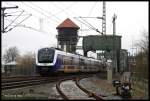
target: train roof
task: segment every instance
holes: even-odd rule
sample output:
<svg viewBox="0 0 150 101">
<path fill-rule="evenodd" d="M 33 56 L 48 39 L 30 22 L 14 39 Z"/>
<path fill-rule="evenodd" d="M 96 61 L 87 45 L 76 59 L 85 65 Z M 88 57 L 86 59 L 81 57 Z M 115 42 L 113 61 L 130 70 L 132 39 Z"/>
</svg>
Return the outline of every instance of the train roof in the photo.
<svg viewBox="0 0 150 101">
<path fill-rule="evenodd" d="M 79 57 L 83 59 L 93 60 L 96 61 L 101 61 L 96 59 L 95 59 L 91 57 L 86 57 L 80 54 L 75 54 L 63 51 L 60 49 L 52 47 L 42 47 L 44 48 L 40 48 L 39 50 L 47 48 L 49 48 L 53 49 L 57 52 L 55 53 L 61 54 L 66 56 Z"/>
<path fill-rule="evenodd" d="M 68 56 L 79 57 L 83 59 L 93 60 L 97 61 L 101 61 L 90 57 L 86 57 L 82 55 L 75 54 L 66 52 L 64 51 L 56 50 L 57 53 Z"/>
</svg>

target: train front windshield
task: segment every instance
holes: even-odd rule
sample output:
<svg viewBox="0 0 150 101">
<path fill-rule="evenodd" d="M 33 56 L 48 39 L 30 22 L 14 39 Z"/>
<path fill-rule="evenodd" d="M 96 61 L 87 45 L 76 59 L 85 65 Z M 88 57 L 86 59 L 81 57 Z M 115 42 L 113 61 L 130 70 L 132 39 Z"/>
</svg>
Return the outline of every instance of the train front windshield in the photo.
<svg viewBox="0 0 150 101">
<path fill-rule="evenodd" d="M 38 56 L 38 62 L 41 63 L 52 63 L 53 62 L 55 50 L 50 48 L 45 48 L 40 50 L 39 49 Z"/>
</svg>

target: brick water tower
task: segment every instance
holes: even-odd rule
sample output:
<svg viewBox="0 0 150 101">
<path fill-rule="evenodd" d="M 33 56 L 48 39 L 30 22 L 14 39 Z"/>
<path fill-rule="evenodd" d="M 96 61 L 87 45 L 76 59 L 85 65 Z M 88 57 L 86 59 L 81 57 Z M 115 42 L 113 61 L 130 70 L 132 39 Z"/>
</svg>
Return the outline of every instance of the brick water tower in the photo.
<svg viewBox="0 0 150 101">
<path fill-rule="evenodd" d="M 78 31 L 80 28 L 72 21 L 68 18 L 66 20 L 61 23 L 61 24 L 56 27 L 56 28 L 58 32 L 57 41 L 58 39 L 58 44 L 59 48 L 60 48 L 64 51 L 72 53 L 75 53 L 76 49 L 76 47 L 78 39 Z"/>
</svg>

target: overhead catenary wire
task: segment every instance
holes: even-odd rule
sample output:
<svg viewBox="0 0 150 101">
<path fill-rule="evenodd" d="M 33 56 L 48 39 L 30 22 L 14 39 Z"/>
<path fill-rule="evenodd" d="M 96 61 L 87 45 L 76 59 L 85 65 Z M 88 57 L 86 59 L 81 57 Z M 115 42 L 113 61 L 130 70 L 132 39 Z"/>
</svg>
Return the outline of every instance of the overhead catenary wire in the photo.
<svg viewBox="0 0 150 101">
<path fill-rule="evenodd" d="M 61 9 L 63 13 L 64 11 L 66 15 L 67 13 L 68 17 L 70 14 L 70 16 L 74 15 L 79 16 L 77 13 L 69 9 L 63 10 L 62 8 L 55 4 L 52 4 L 59 9 Z M 89 28 L 90 26 L 82 21 L 78 19 L 75 18 L 77 17 L 73 17 L 74 19 L 79 21 L 79 22 L 83 24 Z M 66 11 L 69 10 L 69 12 Z M 91 29 L 91 28 L 90 27 L 90 29 Z M 93 30 L 93 29 L 92 28 L 92 30 Z"/>
<path fill-rule="evenodd" d="M 20 2 L 26 6 L 45 16 L 45 17 L 50 18 L 50 17 L 46 15 L 42 12 L 22 2 Z M 49 25 L 51 26 L 50 28 L 55 26 L 50 25 L 52 22 L 49 21 L 49 20 L 47 20 L 50 23 Z M 54 21 L 55 22 L 58 24 L 59 22 L 58 21 Z M 53 21 L 53 20 L 52 20 Z"/>
<path fill-rule="evenodd" d="M 14 12 L 8 12 L 4 14 L 9 14 L 21 12 L 23 11 L 16 11 Z"/>
<path fill-rule="evenodd" d="M 13 23 L 18 25 L 13 25 L 12 24 L 13 28 L 10 28 L 7 32 L 11 30 L 16 27 L 22 27 L 30 29 L 36 31 L 43 33 L 48 33 L 48 34 L 52 31 L 48 30 L 48 32 L 46 31 L 47 32 L 39 30 L 35 28 L 25 25 L 20 24 L 22 23 L 19 24 L 15 22 Z M 32 13 L 30 13 L 27 11 L 23 9 L 19 6 L 19 8 L 18 9 L 22 11 L 25 11 L 23 12 L 28 14 L 27 15 L 31 14 Z M 9 6 L 15 6 L 17 5 L 10 2 L 6 2 L 5 4 L 7 4 Z M 39 19 L 39 17 L 35 15 L 32 14 L 32 15 L 33 16 Z M 48 25 L 52 27 L 48 27 L 51 28 L 55 26 L 51 26 L 50 24 Z M 19 12 L 21 11 L 16 11 L 16 13 Z M 13 20 L 9 20 L 11 23 L 12 21 Z M 49 20 L 46 22 L 51 22 Z M 7 20 L 9 19 L 4 19 L 6 20 L 9 21 Z M 14 12 L 10 12 L 12 13 Z M 15 14 L 15 11 L 14 13 Z M 9 15 L 8 14 L 8 16 L 9 16 Z M 12 16 L 13 16 L 13 15 L 12 14 Z M 21 14 L 21 16 L 22 16 L 22 15 Z M 24 16 L 25 16 L 25 15 L 24 14 Z M 10 26 L 11 26 L 11 25 L 10 24 Z M 15 15 L 14 15 L 14 16 L 15 16 Z"/>
<path fill-rule="evenodd" d="M 95 28 L 93 28 L 86 23 L 85 23 L 82 21 L 78 19 L 77 18 L 78 21 L 86 26 L 90 29 L 95 30 Z"/>
<path fill-rule="evenodd" d="M 20 24 L 31 16 L 32 16 L 31 13 L 30 15 L 17 24 L 13 27 L 11 28 L 7 31 L 5 32 L 11 31 L 13 28 L 18 27 L 16 26 Z"/>
<path fill-rule="evenodd" d="M 28 26 L 27 26 L 23 24 L 18 24 L 17 26 L 20 27 L 28 28 L 33 30 L 41 32 L 41 31 L 35 28 Z M 8 21 L 12 21 L 13 20 L 5 19 Z M 16 26 L 17 25 L 10 25 L 12 26 Z M 17 24 L 16 22 L 15 24 Z"/>
<path fill-rule="evenodd" d="M 6 17 L 13 16 L 19 16 L 17 15 L 6 15 Z M 28 14 L 23 14 L 20 16 L 26 16 L 30 14 Z"/>
<path fill-rule="evenodd" d="M 34 28 L 33 27 L 22 24 L 18 24 L 17 27 L 22 27 L 30 29 L 36 31 L 43 33 L 48 33 L 49 35 L 49 32 L 42 31 L 38 29 Z M 8 21 L 12 21 L 13 20 L 5 19 Z M 10 25 L 13 26 L 17 26 L 15 25 Z M 17 24 L 16 22 L 15 24 Z"/>
<path fill-rule="evenodd" d="M 20 22 L 15 25 L 13 25 L 13 27 L 11 28 L 10 29 L 4 32 L 8 32 L 8 31 L 11 31 L 12 29 L 18 26 L 18 24 L 20 24 L 31 16 L 31 14 L 28 14 L 29 13 L 19 7 L 18 9 L 21 10 L 21 11 L 11 12 L 6 14 L 12 14 L 13 13 L 21 12 L 15 20 L 8 20 L 12 22 L 7 26 L 6 28 L 8 28 L 8 26 L 11 26 L 13 23 L 16 23 L 15 21 L 16 21 L 17 18 L 19 18 L 20 16 L 22 16 L 23 13 L 27 13 L 27 14 L 25 14 L 23 16 L 28 16 L 25 18 Z M 10 2 L 8 3 L 8 2 L 6 2 L 7 5 L 13 5 L 14 6 L 14 4 L 10 4 Z M 17 16 L 17 15 L 7 15 L 7 16 Z M 5 20 L 7 20 L 6 18 Z M 16 6 L 16 5 L 15 5 Z M 22 11 L 22 12 L 21 11 Z"/>
<path fill-rule="evenodd" d="M 17 20 L 17 17 L 18 19 L 21 15 L 21 13 L 22 15 L 24 11 L 22 11 L 11 23 L 7 26 L 6 26 L 4 30 L 5 30 L 13 23 Z"/>
<path fill-rule="evenodd" d="M 51 18 L 50 17 L 46 15 L 46 14 L 39 10 L 34 8 L 28 4 L 27 4 L 23 2 L 20 2 L 23 4 L 30 8 L 31 8 L 37 12 L 47 17 L 47 18 Z M 55 22 L 59 23 L 59 22 L 55 20 Z M 54 21 L 53 19 L 52 21 Z"/>
<path fill-rule="evenodd" d="M 96 29 L 95 27 L 88 22 L 82 18 L 80 17 L 83 21 L 87 23 L 90 27 Z"/>
<path fill-rule="evenodd" d="M 15 4 L 15 5 L 9 2 L 6 2 L 7 5 L 12 6 L 18 6 L 18 9 L 22 11 L 15 11 L 18 12 L 24 11 L 24 13 L 30 14 L 30 13 L 26 11 L 19 6 Z"/>
<path fill-rule="evenodd" d="M 86 21 L 84 19 L 84 22 L 78 19 L 75 20 L 77 20 L 83 24 L 87 26 L 91 29 L 94 30 L 99 33 L 102 34 L 99 30 Z M 66 14 L 67 13 L 68 16 L 68 14 L 71 15 L 71 14 L 66 12 L 65 10 L 62 9 L 62 12 L 63 10 Z M 55 4 L 54 4 L 57 8 L 61 9 L 60 7 L 59 7 Z M 72 12 L 70 12 L 73 14 L 76 14 Z M 99 18 L 101 17 L 96 17 Z M 67 10 L 69 10 L 68 8 Z M 74 18 L 75 18 L 75 17 L 74 16 Z M 81 18 L 81 17 L 80 16 L 80 18 Z M 82 18 L 82 20 L 83 20 L 83 19 Z"/>
<path fill-rule="evenodd" d="M 56 16 L 54 15 L 56 14 L 52 14 L 44 9 L 36 5 L 31 2 L 32 5 L 40 9 L 50 15 L 52 15 L 50 17 L 54 16 L 54 17 L 60 21 L 62 20 Z"/>
<path fill-rule="evenodd" d="M 71 5 L 75 6 L 73 4 L 75 3 L 73 3 L 67 7 L 64 9 L 55 4 L 53 4 L 54 6 L 62 10 L 61 11 L 61 12 L 65 12 L 66 15 L 67 13 L 68 17 L 70 14 L 72 17 L 73 14 L 77 15 L 78 15 L 78 14 L 74 12 L 67 8 L 73 7 Z M 78 21 L 85 25 L 87 26 L 89 25 L 86 25 L 87 24 L 83 22 L 78 19 L 77 18 Z M 65 11 L 69 10 L 69 12 L 67 12 Z M 60 11 L 56 13 L 54 14 L 56 14 L 60 12 Z M 73 18 L 74 18 L 74 17 L 73 16 Z M 90 27 L 91 26 L 89 26 L 89 27 Z M 71 13 L 72 13 L 72 14 L 71 14 Z"/>
<path fill-rule="evenodd" d="M 97 3 L 98 2 L 95 2 L 92 7 L 89 13 L 88 12 L 88 16 L 90 16 L 93 10 Z"/>
<path fill-rule="evenodd" d="M 102 34 L 99 30 L 94 27 L 94 26 L 92 26 L 90 23 L 87 22 L 87 21 L 81 18 L 80 16 L 79 18 L 81 18 L 83 21 L 80 20 L 79 19 L 77 19 L 77 17 L 73 17 L 76 18 L 77 20 L 91 29 L 94 30 L 99 33 Z M 83 22 L 84 21 L 84 22 Z"/>
<path fill-rule="evenodd" d="M 85 20 L 84 20 L 86 23 L 90 25 L 92 29 L 101 34 L 104 34 L 98 30 L 98 29 L 93 26 L 88 22 Z"/>
<path fill-rule="evenodd" d="M 19 16 L 22 16 L 22 14 L 25 12 L 28 13 L 24 10 L 19 7 L 19 10 L 21 10 L 21 11 L 12 12 L 10 14 L 14 13 L 21 12 L 21 14 L 18 15 L 18 17 L 15 20 L 8 20 L 12 22 L 8 25 L 11 26 L 13 23 L 16 23 L 16 25 L 13 25 L 13 27 L 6 31 L 5 32 L 11 31 L 14 28 L 21 24 L 21 23 L 27 19 L 31 16 L 31 14 L 25 14 L 23 16 L 28 16 L 18 23 L 15 22 L 16 20 Z M 17 16 L 17 15 L 7 15 L 7 16 Z M 10 5 L 10 2 L 9 3 L 8 2 L 6 2 L 7 5 Z M 14 4 L 11 4 L 12 5 L 14 6 Z M 6 13 L 9 14 L 9 13 Z M 22 12 L 21 12 L 22 11 Z M 6 20 L 6 19 L 5 19 Z M 7 28 L 8 28 L 8 27 Z"/>
<path fill-rule="evenodd" d="M 63 9 L 60 7 L 59 7 L 55 4 L 54 3 L 55 7 L 56 7 L 60 9 L 61 9 L 62 12 L 65 12 L 68 16 L 71 15 L 72 17 L 72 15 L 77 13 L 72 12 L 69 8 L 73 6 L 70 6 L 74 4 L 73 2 L 72 4 L 68 6 L 64 9 Z M 80 23 L 81 22 L 85 25 L 89 27 L 90 29 L 98 31 L 98 29 L 97 29 L 89 23 L 86 21 L 81 21 L 80 19 Z M 41 14 L 46 14 L 42 12 L 41 11 L 41 10 L 48 13 L 49 12 L 36 5 L 36 8 L 37 6 L 39 9 L 35 9 L 35 4 L 34 4 L 34 8 L 32 7 L 32 9 L 33 9 L 40 13 Z M 28 8 L 30 6 L 31 9 L 31 6 L 29 5 L 28 5 Z M 71 11 L 68 13 L 67 10 Z M 49 16 L 45 15 L 43 15 L 47 17 Z M 27 4 L 23 4 L 26 5 L 27 6 Z M 33 3 L 31 3 L 32 4 L 33 6 Z M 52 4 L 53 4 L 53 3 L 52 2 Z M 39 10 L 40 8 L 40 11 Z M 51 27 L 50 26 L 50 28 L 51 28 Z"/>
<path fill-rule="evenodd" d="M 57 14 L 59 14 L 65 12 L 67 13 L 66 10 L 70 10 L 68 9 L 72 7 L 76 5 L 74 4 L 77 3 L 76 1 L 75 3 L 73 3 L 63 9 L 58 6 L 55 4 L 54 3 L 55 7 L 56 7 L 60 9 L 62 9 L 51 16 L 53 16 Z"/>
<path fill-rule="evenodd" d="M 81 23 L 90 28 L 92 28 L 84 22 L 80 20 L 75 18 L 77 20 Z"/>
<path fill-rule="evenodd" d="M 50 24 L 47 24 L 52 27 L 49 27 L 51 29 L 55 27 L 51 25 L 52 22 L 49 21 L 49 20 L 47 20 L 47 23 L 50 23 Z M 38 19 L 41 17 L 37 16 L 38 15 L 32 14 L 32 16 Z M 24 10 L 20 6 L 19 9 Z M 6 4 L 10 5 L 10 2 Z M 25 12 L 30 13 L 28 11 Z M 14 6 L 14 4 L 11 4 L 12 5 Z M 23 4 L 24 6 L 27 6 Z M 31 7 L 30 9 L 32 9 Z M 22 4 L 22 3 L 21 3 Z M 15 4 L 16 5 L 16 4 Z M 39 12 L 38 12 L 39 13 Z M 40 14 L 41 14 L 41 13 Z"/>
</svg>

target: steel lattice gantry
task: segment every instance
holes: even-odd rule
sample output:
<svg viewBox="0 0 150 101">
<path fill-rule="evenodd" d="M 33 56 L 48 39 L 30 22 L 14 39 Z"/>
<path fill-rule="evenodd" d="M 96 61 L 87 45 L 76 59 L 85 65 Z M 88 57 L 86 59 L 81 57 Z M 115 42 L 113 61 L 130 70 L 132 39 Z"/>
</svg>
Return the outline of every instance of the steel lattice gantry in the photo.
<svg viewBox="0 0 150 101">
<path fill-rule="evenodd" d="M 105 51 L 105 54 L 107 51 L 110 55 L 111 54 L 113 53 L 112 57 L 113 57 L 115 64 L 115 68 L 114 68 L 115 70 L 113 71 L 117 72 L 121 71 L 119 69 L 120 65 L 119 67 L 120 62 L 119 64 L 121 46 L 121 36 L 115 35 L 101 35 L 103 36 L 97 35 L 90 35 L 88 36 L 83 37 L 83 43 L 82 47 L 84 52 L 84 56 L 87 56 L 87 52 L 89 51 L 93 51 L 100 50 Z"/>
</svg>

